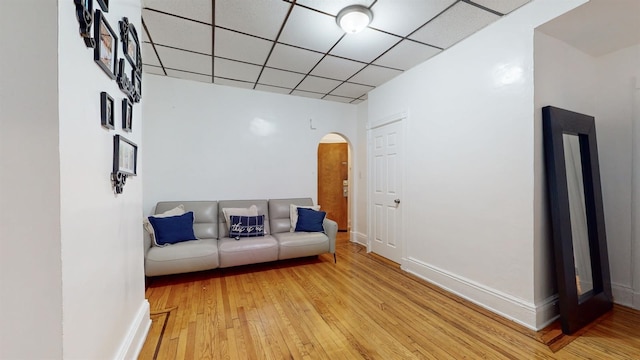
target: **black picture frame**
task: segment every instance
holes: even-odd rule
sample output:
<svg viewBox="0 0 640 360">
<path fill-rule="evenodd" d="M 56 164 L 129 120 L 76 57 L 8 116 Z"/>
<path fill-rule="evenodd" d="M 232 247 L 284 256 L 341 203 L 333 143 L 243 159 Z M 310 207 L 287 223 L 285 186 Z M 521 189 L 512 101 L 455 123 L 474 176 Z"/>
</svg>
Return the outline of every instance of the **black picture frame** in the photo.
<svg viewBox="0 0 640 360">
<path fill-rule="evenodd" d="M 126 132 L 131 132 L 132 130 L 133 107 L 132 101 L 131 103 L 128 98 L 124 98 L 122 101 L 122 129 Z"/>
<path fill-rule="evenodd" d="M 141 73 L 142 67 L 140 44 L 137 32 L 135 27 L 126 16 L 119 22 L 120 28 L 120 33 L 123 53 L 125 58 L 126 58 L 137 73 Z"/>
<path fill-rule="evenodd" d="M 111 130 L 115 128 L 115 124 L 114 115 L 115 111 L 114 104 L 114 99 L 106 92 L 101 92 L 100 100 L 101 106 L 101 123 L 102 127 L 106 128 Z"/>
<path fill-rule="evenodd" d="M 128 76 L 128 72 L 127 70 L 130 66 L 127 61 L 123 58 L 119 59 L 118 73 L 116 81 L 118 83 L 119 87 L 124 94 L 130 99 L 128 100 L 134 101 L 135 87 L 132 81 Z M 135 73 L 135 69 L 132 73 Z"/>
<path fill-rule="evenodd" d="M 86 46 L 90 48 L 95 48 L 95 41 L 91 33 L 91 29 L 93 21 L 93 0 L 74 0 L 75 5 L 76 9 L 76 16 L 79 23 L 79 32 L 84 41 Z"/>
<path fill-rule="evenodd" d="M 136 144 L 120 135 L 114 135 L 113 152 L 113 166 L 111 175 L 112 185 L 115 193 L 118 194 L 122 193 L 128 177 L 137 175 L 137 156 L 138 148 Z"/>
<path fill-rule="evenodd" d="M 118 38 L 101 11 L 96 9 L 94 17 L 94 36 L 96 43 L 94 49 L 94 60 L 111 79 L 115 79 L 118 72 L 118 57 L 117 50 Z"/>
<path fill-rule="evenodd" d="M 108 13 L 109 11 L 109 0 L 97 0 L 97 1 L 101 8 L 103 12 Z"/>
<path fill-rule="evenodd" d="M 557 284 L 559 297 L 560 319 L 563 332 L 567 334 L 573 333 L 612 309 L 613 305 L 605 227 L 594 117 L 551 106 L 547 106 L 542 109 L 543 117 L 543 134 L 547 183 L 548 189 Z M 580 245 L 574 237 L 571 215 L 581 217 L 587 222 L 583 231 L 586 238 L 588 259 L 579 259 L 591 265 L 591 290 L 583 291 L 579 288 L 574 247 Z M 575 170 L 581 168 L 582 189 L 577 188 L 569 189 L 567 177 L 567 159 L 565 159 L 565 138 L 572 139 L 571 135 L 578 138 L 580 158 L 573 168 L 574 174 L 572 178 L 579 176 Z M 578 202 L 584 211 L 571 211 L 571 192 L 583 195 L 584 203 Z"/>
<path fill-rule="evenodd" d="M 142 74 L 137 72 L 134 70 L 132 73 L 132 80 L 133 78 L 132 87 L 133 91 L 132 92 L 132 97 L 134 102 L 138 103 L 141 101 L 142 93 Z"/>
</svg>

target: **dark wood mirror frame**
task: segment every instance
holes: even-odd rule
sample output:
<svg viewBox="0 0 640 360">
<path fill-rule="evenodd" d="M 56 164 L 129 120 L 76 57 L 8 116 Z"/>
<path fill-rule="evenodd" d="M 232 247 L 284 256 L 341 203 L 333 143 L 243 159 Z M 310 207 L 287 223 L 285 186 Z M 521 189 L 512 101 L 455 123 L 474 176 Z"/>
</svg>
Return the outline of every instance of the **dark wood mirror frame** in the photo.
<svg viewBox="0 0 640 360">
<path fill-rule="evenodd" d="M 551 219 L 561 322 L 563 333 L 572 334 L 611 309 L 613 305 L 604 219 L 594 117 L 550 106 L 542 108 L 543 118 L 543 130 L 546 172 Z M 577 285 L 570 211 L 563 137 L 564 133 L 578 136 L 579 142 L 589 249 L 593 286 L 591 290 L 579 295 Z"/>
</svg>

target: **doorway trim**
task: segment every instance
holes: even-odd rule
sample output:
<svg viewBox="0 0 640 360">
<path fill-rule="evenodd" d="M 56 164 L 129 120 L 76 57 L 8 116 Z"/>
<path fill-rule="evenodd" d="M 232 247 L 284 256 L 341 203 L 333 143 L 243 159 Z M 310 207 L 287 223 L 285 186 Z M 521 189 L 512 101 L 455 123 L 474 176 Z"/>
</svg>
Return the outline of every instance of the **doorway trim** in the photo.
<svg viewBox="0 0 640 360">
<path fill-rule="evenodd" d="M 347 233 L 351 234 L 354 227 L 354 210 L 353 208 L 355 203 L 354 198 L 355 195 L 353 173 L 354 153 L 353 147 L 349 137 L 339 132 L 332 131 L 324 134 L 318 141 L 316 149 L 316 156 L 317 156 L 322 139 L 329 135 L 335 135 L 341 137 L 347 145 L 347 169 L 348 185 L 347 208 Z M 319 182 L 316 186 L 316 199 L 318 199 L 318 204 L 322 206 L 319 202 L 318 196 Z M 319 174 L 319 165 L 317 162 L 316 167 L 316 173 Z"/>
</svg>

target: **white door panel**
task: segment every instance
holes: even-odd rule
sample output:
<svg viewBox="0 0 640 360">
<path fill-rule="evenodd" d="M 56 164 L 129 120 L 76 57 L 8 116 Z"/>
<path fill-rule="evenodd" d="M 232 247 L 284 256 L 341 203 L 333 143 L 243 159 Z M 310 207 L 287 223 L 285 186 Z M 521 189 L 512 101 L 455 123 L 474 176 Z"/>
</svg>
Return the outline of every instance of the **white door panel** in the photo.
<svg viewBox="0 0 640 360">
<path fill-rule="evenodd" d="M 373 183 L 371 187 L 371 212 L 372 218 L 370 250 L 399 264 L 402 258 L 402 220 L 401 200 L 402 180 L 401 152 L 402 144 L 402 123 L 398 121 L 373 129 L 371 138 L 372 176 Z"/>
</svg>

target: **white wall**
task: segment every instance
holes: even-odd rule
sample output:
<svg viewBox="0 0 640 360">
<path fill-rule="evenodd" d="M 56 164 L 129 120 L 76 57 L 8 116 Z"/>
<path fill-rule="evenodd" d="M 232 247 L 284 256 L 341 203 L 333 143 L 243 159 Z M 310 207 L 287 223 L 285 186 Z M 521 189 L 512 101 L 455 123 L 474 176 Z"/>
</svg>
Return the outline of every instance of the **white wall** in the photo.
<svg viewBox="0 0 640 360">
<path fill-rule="evenodd" d="M 640 289 L 634 287 L 634 266 L 633 253 L 640 250 L 632 238 L 633 229 L 632 210 L 637 204 L 632 203 L 632 195 L 634 186 L 632 172 L 636 166 L 633 162 L 633 142 L 640 141 L 633 136 L 635 79 L 640 76 L 640 44 L 595 58 L 580 51 L 561 41 L 537 31 L 536 37 L 536 115 L 539 119 L 541 106 L 551 105 L 594 116 L 596 121 L 600 171 L 604 206 L 605 224 L 607 238 L 613 295 L 616 303 L 633 306 L 633 297 L 639 293 Z M 542 156 L 542 145 L 538 151 Z M 550 262 L 552 252 L 548 252 Z"/>
<path fill-rule="evenodd" d="M 355 158 L 357 162 L 353 172 L 354 179 L 354 188 L 355 200 L 353 202 L 354 211 L 352 212 L 354 220 L 351 231 L 351 241 L 359 243 L 366 246 L 367 242 L 368 223 L 367 222 L 367 203 L 368 199 L 367 190 L 367 132 L 368 110 L 368 101 L 358 104 L 357 125 L 357 147 L 354 148 Z"/>
<path fill-rule="evenodd" d="M 78 33 L 74 2 L 66 1 L 59 4 L 59 83 L 60 175 L 63 300 L 63 353 L 65 358 L 112 358 L 131 357 L 142 343 L 149 323 L 149 306 L 144 297 L 144 282 L 142 242 L 142 174 L 127 181 L 122 194 L 115 196 L 110 183 L 113 154 L 113 137 L 117 132 L 137 144 L 141 144 L 142 103 L 133 105 L 133 132 L 124 134 L 121 127 L 121 101 L 124 97 L 115 80 L 111 80 L 93 61 L 93 49 L 86 48 Z M 134 0 L 111 0 L 106 18 L 119 37 L 118 22 L 126 15 L 141 35 L 141 2 Z M 115 100 L 116 130 L 106 130 L 100 126 L 100 91 L 107 91 Z M 118 56 L 123 57 L 120 42 Z M 144 147 L 139 147 L 140 154 L 145 152 Z"/>
<path fill-rule="evenodd" d="M 407 270 L 531 328 L 540 327 L 534 284 L 534 186 L 533 29 L 538 25 L 584 2 L 580 0 L 559 2 L 538 0 L 523 7 L 437 56 L 372 91 L 369 95 L 369 124 L 404 111 L 408 114 L 405 142 L 406 170 L 404 244 L 407 256 L 402 265 Z"/>
<path fill-rule="evenodd" d="M 56 2 L 35 0 L 11 0 L 0 2 L 0 43 L 3 47 L 0 60 L 0 147 L 0 359 L 62 358 L 62 281 L 61 274 L 60 181 L 58 130 L 57 59 L 55 55 L 58 51 Z M 42 54 L 54 54 L 44 62 Z M 24 26 L 26 22 L 38 26 Z"/>
<path fill-rule="evenodd" d="M 267 199 L 271 198 L 308 197 L 317 198 L 317 146 L 323 135 L 334 132 L 343 135 L 353 148 L 357 148 L 356 119 L 357 106 L 353 105 L 189 81 L 151 75 L 146 75 L 143 92 L 145 97 L 143 131 L 144 165 L 144 212 L 148 215 L 158 201 L 175 200 Z"/>
<path fill-rule="evenodd" d="M 2 97 L 2 183 L 1 190 L 3 209 L 0 217 L 2 236 L 2 341 L 1 358 L 134 358 L 142 345 L 149 325 L 149 307 L 144 297 L 143 255 L 141 243 L 142 197 L 141 178 L 134 178 L 126 184 L 124 195 L 114 196 L 109 178 L 112 165 L 113 135 L 122 131 L 107 131 L 100 126 L 100 90 L 108 91 L 116 101 L 116 122 L 120 130 L 119 102 L 123 96 L 114 81 L 109 79 L 93 61 L 93 50 L 86 48 L 79 34 L 74 2 L 13 1 L 2 3 L 3 47 L 11 57 L 3 55 Z M 107 18 L 115 30 L 122 16 L 128 16 L 140 30 L 140 3 L 133 0 L 112 0 Z M 139 144 L 141 137 L 141 125 L 134 122 L 134 132 L 126 136 Z M 141 104 L 134 106 L 134 119 L 142 118 Z"/>
</svg>

